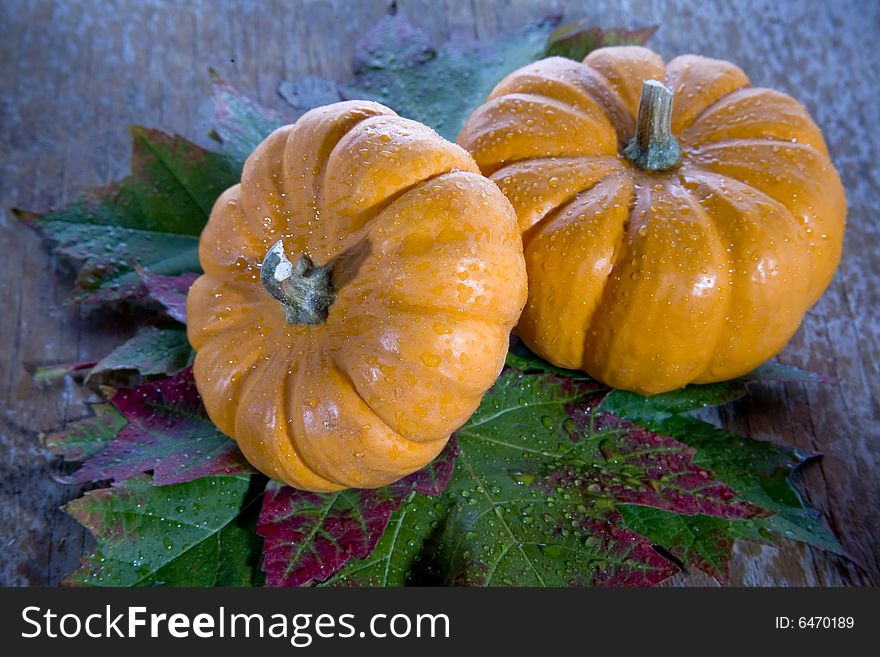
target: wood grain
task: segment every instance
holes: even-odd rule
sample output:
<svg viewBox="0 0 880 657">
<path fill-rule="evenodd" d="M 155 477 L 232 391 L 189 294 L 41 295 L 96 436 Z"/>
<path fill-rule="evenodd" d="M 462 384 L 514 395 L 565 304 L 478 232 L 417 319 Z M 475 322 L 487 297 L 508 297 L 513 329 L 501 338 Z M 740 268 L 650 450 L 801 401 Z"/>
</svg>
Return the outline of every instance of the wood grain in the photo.
<svg viewBox="0 0 880 657">
<path fill-rule="evenodd" d="M 803 488 L 859 564 L 792 543 L 779 548 L 739 544 L 731 571 L 735 585 L 835 585 L 880 583 L 880 425 L 878 359 L 880 315 L 880 257 L 876 208 L 880 207 L 880 138 L 866 129 L 878 122 L 876 100 L 880 86 L 880 3 L 759 0 L 752 2 L 699 2 L 682 0 L 565 2 L 400 0 L 398 11 L 440 43 L 454 33 L 486 38 L 556 11 L 570 18 L 588 17 L 600 26 L 661 24 L 652 44 L 665 58 L 692 51 L 736 61 L 757 85 L 781 88 L 803 101 L 822 128 L 847 189 L 850 211 L 843 263 L 827 294 L 812 310 L 781 360 L 835 377 L 836 385 L 764 385 L 747 399 L 714 413 L 715 421 L 758 438 L 820 450 L 826 457 L 804 473 Z M 208 66 L 263 103 L 283 112 L 286 107 L 275 91 L 279 82 L 312 73 L 343 81 L 351 77 L 350 56 L 357 37 L 387 11 L 390 1 L 217 2 L 35 0 L 0 3 L 0 177 L 0 206 L 45 209 L 71 201 L 85 187 L 110 182 L 128 171 L 129 123 L 161 127 L 206 145 L 210 118 Z M 0 219 L 0 344 L 0 529 L 0 585 L 53 585 L 74 567 L 91 539 L 57 507 L 80 494 L 77 488 L 55 483 L 64 468 L 42 450 L 38 436 L 86 413 L 84 392 L 68 382 L 44 389 L 33 384 L 30 365 L 85 360 L 101 356 L 131 333 L 135 321 L 123 313 L 87 311 L 63 305 L 71 284 L 36 236 L 4 213 Z M 711 585 L 715 582 L 697 572 L 676 577 L 671 584 Z"/>
</svg>

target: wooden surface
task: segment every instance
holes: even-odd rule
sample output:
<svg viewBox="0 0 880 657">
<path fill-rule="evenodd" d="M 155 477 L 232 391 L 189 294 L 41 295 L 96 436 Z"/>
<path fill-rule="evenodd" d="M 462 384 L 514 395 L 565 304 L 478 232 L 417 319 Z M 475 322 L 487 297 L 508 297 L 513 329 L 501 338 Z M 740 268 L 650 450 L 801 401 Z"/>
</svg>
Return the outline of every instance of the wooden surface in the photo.
<svg viewBox="0 0 880 657">
<path fill-rule="evenodd" d="M 850 210 L 843 263 L 828 292 L 810 314 L 781 360 L 836 377 L 837 385 L 767 385 L 715 416 L 726 426 L 760 438 L 824 451 L 825 459 L 805 472 L 802 488 L 861 566 L 793 543 L 780 549 L 739 544 L 732 572 L 735 585 L 831 585 L 880 583 L 880 431 L 878 355 L 880 316 L 878 231 L 880 139 L 876 133 L 880 80 L 880 2 L 808 2 L 773 0 L 757 2 L 639 1 L 543 2 L 400 0 L 399 12 L 439 42 L 458 32 L 482 38 L 510 30 L 553 11 L 562 11 L 568 18 L 591 17 L 599 26 L 661 24 L 651 45 L 667 58 L 688 51 L 737 61 L 756 84 L 781 88 L 803 101 L 823 129 L 847 190 Z M 312 73 L 344 81 L 350 76 L 350 56 L 357 37 L 385 13 L 391 0 L 355 2 L 127 2 L 6 2 L 0 3 L 0 168 L 0 206 L 44 209 L 71 201 L 84 187 L 107 183 L 128 172 L 128 124 L 138 123 L 174 131 L 205 145 L 210 119 L 208 65 L 269 107 L 286 110 L 275 90 L 281 81 Z M 79 489 L 55 483 L 63 468 L 42 450 L 37 436 L 85 414 L 83 392 L 69 382 L 41 389 L 32 382 L 30 365 L 85 360 L 101 356 L 130 333 L 134 320 L 107 312 L 88 312 L 62 305 L 71 285 L 36 236 L 4 214 L 0 220 L 0 345 L 0 547 L 0 585 L 55 584 L 77 564 L 90 539 L 58 506 L 79 495 Z M 695 573 L 678 576 L 673 584 L 713 585 L 708 578 Z"/>
</svg>

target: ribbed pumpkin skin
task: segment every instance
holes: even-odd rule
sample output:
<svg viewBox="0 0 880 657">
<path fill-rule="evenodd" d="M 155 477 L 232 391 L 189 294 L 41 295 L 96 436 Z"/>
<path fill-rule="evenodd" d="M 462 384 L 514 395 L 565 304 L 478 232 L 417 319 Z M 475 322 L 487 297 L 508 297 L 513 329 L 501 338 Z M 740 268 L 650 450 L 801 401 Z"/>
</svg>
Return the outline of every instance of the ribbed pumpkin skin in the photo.
<svg viewBox="0 0 880 657">
<path fill-rule="evenodd" d="M 513 72 L 497 86 L 486 103 L 473 113 L 457 139 L 514 204 L 523 238 L 529 278 L 529 299 L 516 331 L 534 351 L 558 366 L 582 370 L 612 386 L 651 395 L 694 383 L 715 382 L 745 374 L 781 350 L 830 281 L 840 258 L 846 213 L 845 194 L 819 129 L 802 106 L 788 95 L 768 89 L 750 87 L 748 77 L 732 63 L 687 54 L 665 65 L 657 54 L 642 47 L 615 47 L 596 50 L 581 63 L 561 58 L 546 59 Z M 672 129 L 682 151 L 681 164 L 662 172 L 641 171 L 620 154 L 634 133 L 642 84 L 648 78 L 664 82 L 674 93 Z"/>
<path fill-rule="evenodd" d="M 247 160 L 240 183 L 218 198 L 198 246 L 204 273 L 192 287 L 187 300 L 189 340 L 197 352 L 193 373 L 211 419 L 225 433 L 235 439 L 250 462 L 267 475 L 311 492 L 382 486 L 424 466 L 442 450 L 452 432 L 467 420 L 502 368 L 510 333 L 526 299 L 526 274 L 515 214 L 496 186 L 482 176 L 468 153 L 420 124 L 404 119 L 377 103 L 354 101 L 319 108 L 269 136 Z M 281 238 L 288 252 L 306 252 L 318 266 L 332 262 L 336 297 L 325 323 L 312 326 L 288 324 L 279 303 L 262 289 L 258 275 L 266 251 Z"/>
</svg>

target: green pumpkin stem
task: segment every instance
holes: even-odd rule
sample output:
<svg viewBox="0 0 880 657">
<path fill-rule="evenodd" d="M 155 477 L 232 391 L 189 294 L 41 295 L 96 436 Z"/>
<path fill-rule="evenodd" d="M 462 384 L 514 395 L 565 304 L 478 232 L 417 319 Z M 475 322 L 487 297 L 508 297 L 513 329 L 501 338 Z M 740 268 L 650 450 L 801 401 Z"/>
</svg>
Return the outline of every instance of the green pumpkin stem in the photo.
<svg viewBox="0 0 880 657">
<path fill-rule="evenodd" d="M 260 276 L 261 283 L 266 292 L 281 303 L 287 323 L 303 325 L 320 325 L 326 321 L 331 306 L 335 298 L 335 290 L 332 280 L 332 264 L 317 267 L 307 254 L 301 254 L 295 264 L 288 259 L 284 249 L 283 240 L 279 240 L 269 250 L 264 259 Z"/>
<path fill-rule="evenodd" d="M 671 124 L 674 95 L 670 89 L 657 80 L 647 80 L 643 84 L 639 106 L 635 136 L 629 142 L 623 152 L 624 156 L 641 169 L 651 171 L 663 171 L 673 167 L 679 163 L 681 158 L 681 151 L 672 133 Z"/>
</svg>

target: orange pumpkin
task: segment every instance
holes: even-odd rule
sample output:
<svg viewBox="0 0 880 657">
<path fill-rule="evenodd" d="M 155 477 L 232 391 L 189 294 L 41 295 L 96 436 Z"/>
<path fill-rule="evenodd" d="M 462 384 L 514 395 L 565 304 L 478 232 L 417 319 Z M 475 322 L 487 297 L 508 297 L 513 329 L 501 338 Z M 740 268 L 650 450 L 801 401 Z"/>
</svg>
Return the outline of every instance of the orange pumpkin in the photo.
<svg viewBox="0 0 880 657">
<path fill-rule="evenodd" d="M 314 109 L 293 125 L 278 129 L 256 148 L 244 167 L 241 184 L 230 188 L 216 201 L 198 247 L 204 273 L 191 288 L 187 303 L 189 340 L 197 352 L 193 372 L 209 416 L 222 431 L 236 440 L 248 460 L 263 473 L 301 489 L 319 491 L 383 486 L 426 465 L 442 450 L 452 432 L 468 419 L 502 368 L 511 330 L 525 302 L 527 277 L 513 209 L 494 184 L 483 177 L 466 151 L 440 138 L 435 132 L 374 102 L 354 101 Z"/>
<path fill-rule="evenodd" d="M 691 55 L 678 57 L 666 65 L 656 53 L 642 47 L 612 47 L 594 51 L 582 63 L 557 57 L 528 65 L 505 78 L 469 119 L 458 139 L 514 205 L 523 237 L 529 280 L 529 298 L 516 332 L 536 352 L 558 366 L 582 370 L 610 385 L 650 395 L 693 383 L 715 382 L 745 374 L 784 348 L 806 312 L 828 285 L 840 258 L 846 211 L 845 194 L 820 132 L 803 107 L 784 92 L 752 87 L 742 70 L 728 62 Z"/>
</svg>

